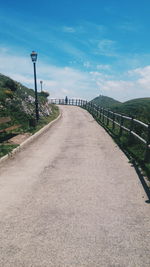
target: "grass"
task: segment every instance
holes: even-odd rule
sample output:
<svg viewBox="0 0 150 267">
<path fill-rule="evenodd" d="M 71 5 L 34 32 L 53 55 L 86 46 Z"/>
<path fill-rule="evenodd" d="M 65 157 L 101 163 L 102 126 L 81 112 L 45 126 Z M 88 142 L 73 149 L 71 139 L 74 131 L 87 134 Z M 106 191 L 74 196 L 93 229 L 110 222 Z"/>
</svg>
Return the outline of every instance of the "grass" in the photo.
<svg viewBox="0 0 150 267">
<path fill-rule="evenodd" d="M 0 157 L 2 157 L 6 155 L 7 154 L 12 153 L 10 152 L 14 149 L 19 145 L 5 144 L 0 144 Z"/>
<path fill-rule="evenodd" d="M 52 109 L 52 114 L 49 116 L 40 118 L 38 124 L 37 123 L 36 127 L 31 127 L 28 129 L 28 133 L 29 132 L 33 134 L 38 131 L 43 127 L 52 121 L 56 119 L 59 115 L 59 110 L 57 106 L 53 105 L 51 105 Z"/>
<path fill-rule="evenodd" d="M 53 105 L 52 106 L 52 114 L 49 116 L 44 117 L 40 118 L 39 122 L 38 123 L 35 127 L 31 127 L 27 126 L 26 128 L 24 125 L 24 129 L 19 130 L 18 133 L 20 133 L 29 132 L 33 134 L 40 130 L 42 128 L 49 123 L 55 119 L 59 116 L 59 110 L 57 106 Z M 9 144 L 5 142 L 4 143 L 0 143 L 0 157 L 2 157 L 6 155 L 7 154 L 11 153 L 12 150 L 18 146 L 19 145 L 15 145 Z"/>
<path fill-rule="evenodd" d="M 40 118 L 37 124 L 35 118 L 35 94 L 34 90 L 28 88 L 19 83 L 4 75 L 0 74 L 0 117 L 11 117 L 11 122 L 7 123 L 0 124 L 0 130 L 8 128 L 15 125 L 19 125 L 16 130 L 0 133 L 0 157 L 1 157 L 11 152 L 14 147 L 13 145 L 8 145 L 7 140 L 16 135 L 29 132 L 29 133 L 33 134 L 51 121 L 55 119 L 59 114 L 58 108 L 54 105 L 49 105 L 47 98 L 49 94 L 45 92 L 43 94 L 38 92 L 38 103 Z"/>
</svg>

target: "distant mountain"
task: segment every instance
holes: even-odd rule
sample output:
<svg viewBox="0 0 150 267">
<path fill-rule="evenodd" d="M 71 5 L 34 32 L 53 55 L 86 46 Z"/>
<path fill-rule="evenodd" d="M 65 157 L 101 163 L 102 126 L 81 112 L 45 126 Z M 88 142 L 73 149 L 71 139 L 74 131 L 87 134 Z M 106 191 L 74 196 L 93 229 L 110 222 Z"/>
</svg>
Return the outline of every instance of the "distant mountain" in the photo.
<svg viewBox="0 0 150 267">
<path fill-rule="evenodd" d="M 92 102 L 95 103 L 95 104 L 107 109 L 107 108 L 118 113 L 123 114 L 130 116 L 132 116 L 146 123 L 149 123 L 150 121 L 150 98 L 139 98 L 127 101 L 123 103 L 106 96 L 101 96 L 100 94 L 100 96 L 93 99 Z"/>
<path fill-rule="evenodd" d="M 146 123 L 149 123 L 150 121 L 150 98 L 140 98 L 131 100 L 125 102 L 120 105 L 112 107 L 112 110 L 116 111 L 116 112 L 124 114 L 135 117 L 136 118 Z"/>
<path fill-rule="evenodd" d="M 112 106 L 121 104 L 122 103 L 112 98 L 105 96 L 101 95 L 95 98 L 90 102 L 94 102 L 93 103 L 100 106 L 104 108 L 111 108 Z"/>
</svg>

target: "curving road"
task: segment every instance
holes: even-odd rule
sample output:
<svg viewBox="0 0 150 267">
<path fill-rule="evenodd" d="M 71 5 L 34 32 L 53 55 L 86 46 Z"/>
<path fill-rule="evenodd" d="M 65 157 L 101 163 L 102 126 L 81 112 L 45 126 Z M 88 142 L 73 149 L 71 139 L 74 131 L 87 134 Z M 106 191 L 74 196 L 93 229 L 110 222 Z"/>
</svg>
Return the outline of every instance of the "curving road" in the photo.
<svg viewBox="0 0 150 267">
<path fill-rule="evenodd" d="M 12 158 L 4 163 L 0 168 L 0 267 L 7 267 L 78 267 L 150 267 L 150 205 L 146 202 L 147 198 L 139 179 L 133 167 L 129 164 L 128 160 L 112 140 L 110 136 L 97 124 L 88 112 L 77 107 L 62 106 L 62 118 L 51 128 L 35 141 Z"/>
</svg>

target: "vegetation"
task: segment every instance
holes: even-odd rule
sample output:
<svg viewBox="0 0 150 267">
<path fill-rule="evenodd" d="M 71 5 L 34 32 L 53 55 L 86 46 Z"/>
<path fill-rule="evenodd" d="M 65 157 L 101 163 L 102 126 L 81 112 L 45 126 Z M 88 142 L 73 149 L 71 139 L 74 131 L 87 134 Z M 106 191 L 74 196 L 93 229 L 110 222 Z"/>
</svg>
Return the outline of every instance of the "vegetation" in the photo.
<svg viewBox="0 0 150 267">
<path fill-rule="evenodd" d="M 49 98 L 49 93 L 45 91 L 43 91 L 37 94 L 40 96 L 42 96 L 47 98 L 48 96 Z"/>
<path fill-rule="evenodd" d="M 4 85 L 2 85 L 6 88 L 10 88 L 8 89 L 14 92 L 17 90 L 17 84 L 12 80 L 8 78 L 7 77 L 5 81 L 4 79 Z"/>
<path fill-rule="evenodd" d="M 53 105 L 50 107 L 52 108 L 52 112 L 50 116 L 48 116 L 40 118 L 38 124 L 37 123 L 36 127 L 30 127 L 28 130 L 28 132 L 34 133 L 39 130 L 47 124 L 49 123 L 58 117 L 59 113 L 59 110 L 57 106 Z"/>
<path fill-rule="evenodd" d="M 13 131 L 0 132 L 0 157 L 10 152 L 14 147 L 13 145 L 9 145 L 6 141 L 10 138 L 17 134 L 22 133 L 28 132 L 33 133 L 35 132 L 48 123 L 57 117 L 59 113 L 58 107 L 49 104 L 48 99 L 49 93 L 46 92 L 38 93 L 39 113 L 40 119 L 37 125 L 35 118 L 35 95 L 34 90 L 28 88 L 6 76 L 0 74 L 0 117 L 11 117 L 11 122 L 0 124 L 0 130 L 16 125 L 20 126 L 12 132 Z"/>
<path fill-rule="evenodd" d="M 1 144 L 0 142 L 0 157 L 2 157 L 7 154 L 12 153 L 10 152 L 14 149 L 19 145 L 5 144 Z"/>
<path fill-rule="evenodd" d="M 145 156 L 146 146 L 137 139 L 134 137 L 129 138 L 129 133 L 123 132 L 122 136 L 119 136 L 119 130 L 120 130 L 119 126 L 116 126 L 115 130 L 112 130 L 112 123 L 111 123 L 107 126 L 105 123 L 104 127 L 113 138 L 115 141 L 126 154 L 132 163 L 136 163 L 136 165 L 138 165 L 142 168 L 144 173 L 148 178 L 150 181 L 150 158 L 145 163 Z M 149 156 L 150 157 L 150 153 Z"/>
<path fill-rule="evenodd" d="M 123 131 L 123 135 L 119 136 L 120 127 L 116 125 L 115 129 L 113 131 L 112 122 L 110 122 L 107 126 L 107 121 L 105 118 L 104 123 L 102 121 L 100 122 L 104 127 L 112 136 L 114 139 L 118 144 L 128 155 L 132 160 L 136 160 L 136 161 L 142 168 L 146 173 L 149 178 L 150 178 L 150 152 L 149 155 L 149 161 L 145 163 L 144 159 L 145 155 L 145 145 L 139 141 L 136 137 L 133 137 L 129 139 L 129 133 Z M 120 114 L 126 115 L 130 117 L 133 117 L 147 124 L 150 122 L 150 98 L 141 98 L 139 99 L 135 99 L 122 103 L 118 103 L 115 105 L 111 105 L 109 101 L 108 100 L 108 105 L 105 105 L 105 108 L 113 111 Z M 147 141 L 148 134 L 147 136 L 147 132 L 148 133 L 146 128 L 141 125 L 134 123 L 133 129 L 132 130 L 138 134 Z M 124 125 L 126 128 L 130 128 L 130 125 L 131 121 L 128 121 L 124 120 Z M 107 100 L 104 102 L 106 103 L 109 98 L 103 96 L 103 100 Z M 118 122 L 119 124 L 120 122 L 120 118 Z"/>
<path fill-rule="evenodd" d="M 128 115 L 133 117 L 146 123 L 149 123 L 150 121 L 150 98 L 140 98 L 138 99 L 134 99 L 123 103 L 117 106 L 112 107 L 112 110 L 116 111 L 116 112 Z"/>
<path fill-rule="evenodd" d="M 114 99 L 110 98 L 106 96 L 101 96 L 100 94 L 100 96 L 93 99 L 92 102 L 99 106 L 104 108 L 109 109 L 118 113 L 123 114 L 124 114 L 131 117 L 132 116 L 137 119 L 142 121 L 146 123 L 149 123 L 150 121 L 150 98 L 142 98 L 130 100 L 123 103 L 120 102 Z"/>
</svg>

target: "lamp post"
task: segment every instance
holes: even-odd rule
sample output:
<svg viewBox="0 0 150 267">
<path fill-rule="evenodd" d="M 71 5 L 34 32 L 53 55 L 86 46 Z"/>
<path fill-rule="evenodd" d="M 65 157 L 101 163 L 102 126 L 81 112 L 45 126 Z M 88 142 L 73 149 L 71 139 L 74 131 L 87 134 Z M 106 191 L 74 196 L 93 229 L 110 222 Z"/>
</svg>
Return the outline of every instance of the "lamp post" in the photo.
<svg viewBox="0 0 150 267">
<path fill-rule="evenodd" d="M 34 77 L 35 91 L 35 104 L 36 118 L 37 122 L 39 119 L 39 113 L 38 104 L 37 89 L 36 73 L 36 68 L 37 54 L 35 51 L 32 51 L 31 56 L 30 54 L 31 58 L 31 59 L 33 63 L 34 73 Z"/>
<path fill-rule="evenodd" d="M 42 91 L 42 85 L 43 81 L 40 81 L 41 87 L 41 93 Z"/>
</svg>

